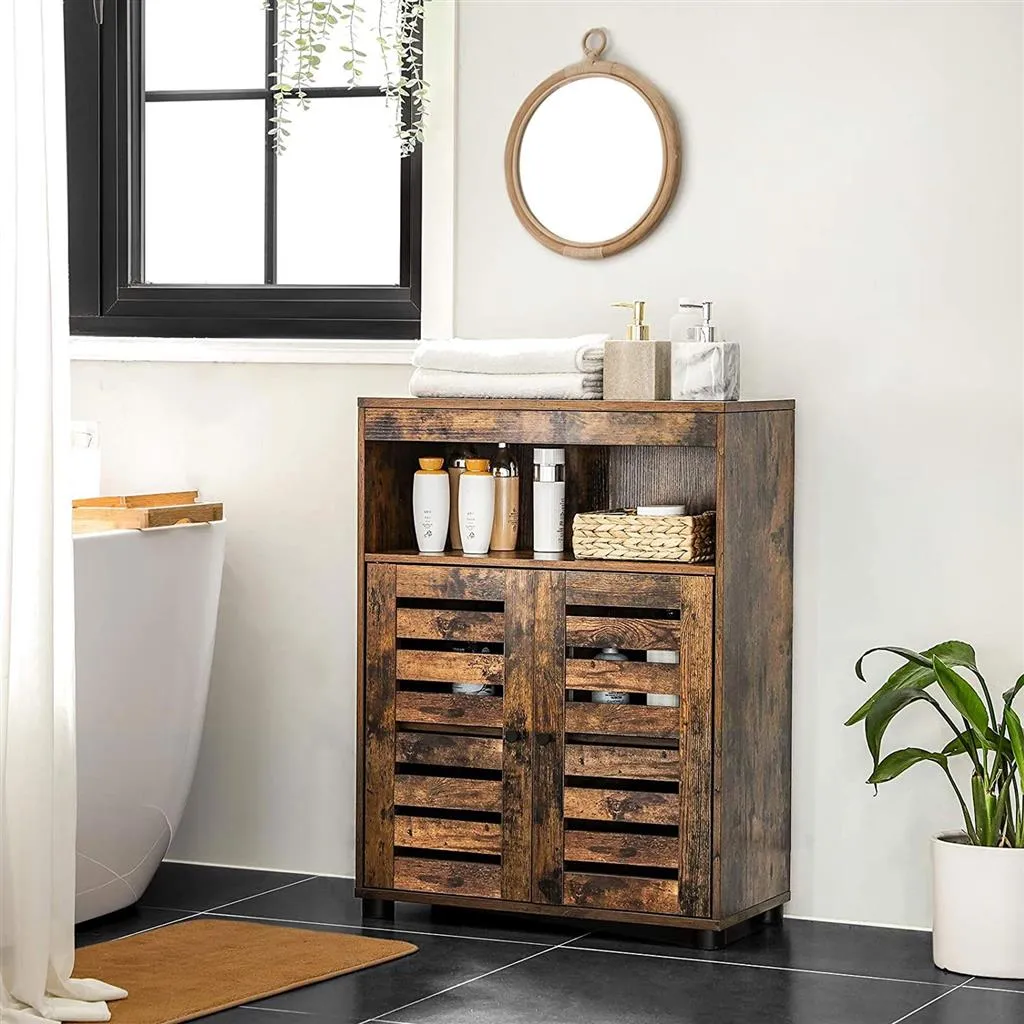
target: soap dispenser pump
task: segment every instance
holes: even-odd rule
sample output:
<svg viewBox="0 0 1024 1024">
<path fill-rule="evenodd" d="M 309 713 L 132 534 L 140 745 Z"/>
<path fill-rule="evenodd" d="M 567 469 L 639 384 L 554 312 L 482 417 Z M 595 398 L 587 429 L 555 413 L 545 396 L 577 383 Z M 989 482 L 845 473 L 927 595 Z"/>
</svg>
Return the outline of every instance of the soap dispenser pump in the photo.
<svg viewBox="0 0 1024 1024">
<path fill-rule="evenodd" d="M 667 341 L 650 341 L 650 328 L 644 318 L 646 304 L 644 300 L 634 300 L 627 302 L 617 302 L 614 306 L 632 309 L 633 317 L 627 328 L 627 340 L 612 340 L 605 343 L 603 393 L 604 400 L 631 401 L 647 401 L 668 400 L 671 396 L 671 343 Z"/>
</svg>

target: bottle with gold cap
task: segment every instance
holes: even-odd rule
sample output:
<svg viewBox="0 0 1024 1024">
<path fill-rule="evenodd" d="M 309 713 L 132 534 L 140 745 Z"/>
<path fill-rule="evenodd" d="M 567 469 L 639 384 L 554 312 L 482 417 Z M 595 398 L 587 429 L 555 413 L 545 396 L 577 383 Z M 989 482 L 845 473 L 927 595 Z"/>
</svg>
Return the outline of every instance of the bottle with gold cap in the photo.
<svg viewBox="0 0 1024 1024">
<path fill-rule="evenodd" d="M 489 460 L 478 458 L 468 458 L 465 471 L 459 479 L 459 510 L 460 528 L 463 550 L 467 555 L 483 555 L 488 553 L 493 525 L 495 486 L 494 478 L 491 474 Z"/>
<path fill-rule="evenodd" d="M 420 469 L 414 474 L 413 489 L 413 510 L 415 530 L 418 548 L 421 553 L 443 553 L 448 535 L 450 503 L 449 478 L 443 467 L 444 458 L 419 458 Z"/>
<path fill-rule="evenodd" d="M 650 341 L 650 325 L 645 320 L 645 300 L 635 300 L 627 302 L 619 302 L 612 305 L 632 309 L 633 319 L 628 326 L 626 340 L 610 340 L 604 344 L 603 396 L 604 400 L 635 401 L 669 400 L 671 396 L 671 367 L 672 349 L 670 341 Z"/>
</svg>

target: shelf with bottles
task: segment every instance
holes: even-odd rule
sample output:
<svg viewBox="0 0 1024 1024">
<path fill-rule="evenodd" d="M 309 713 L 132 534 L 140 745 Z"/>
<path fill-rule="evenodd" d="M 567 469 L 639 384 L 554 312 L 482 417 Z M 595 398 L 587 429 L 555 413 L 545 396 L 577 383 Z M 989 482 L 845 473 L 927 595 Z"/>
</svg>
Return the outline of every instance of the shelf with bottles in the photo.
<svg viewBox="0 0 1024 1024">
<path fill-rule="evenodd" d="M 671 561 L 576 560 L 572 553 L 572 522 L 576 513 L 651 505 L 684 505 L 689 515 L 715 510 L 717 489 L 717 459 L 714 447 L 678 445 L 564 445 L 565 510 L 564 549 L 561 553 L 535 552 L 533 477 L 535 449 L 553 447 L 540 436 L 534 444 L 510 443 L 506 450 L 518 466 L 519 523 L 514 549 L 469 555 L 453 548 L 450 539 L 443 553 L 419 554 L 413 518 L 413 479 L 422 458 L 444 458 L 446 469 L 454 452 L 465 456 L 467 446 L 477 458 L 492 459 L 498 451 L 496 443 L 459 444 L 453 440 L 421 441 L 364 441 L 362 457 L 365 486 L 361 507 L 362 549 L 368 561 L 396 561 L 443 560 L 447 565 L 466 562 L 513 566 L 531 562 L 537 567 L 571 563 L 574 568 L 714 575 L 713 564 L 694 565 Z"/>
</svg>

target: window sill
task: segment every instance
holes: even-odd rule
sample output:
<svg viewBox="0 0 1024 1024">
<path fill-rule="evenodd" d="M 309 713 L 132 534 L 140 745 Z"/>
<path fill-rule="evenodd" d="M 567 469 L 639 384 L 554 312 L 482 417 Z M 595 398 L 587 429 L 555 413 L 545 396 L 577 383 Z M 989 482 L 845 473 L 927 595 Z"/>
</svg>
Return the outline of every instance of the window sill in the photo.
<svg viewBox="0 0 1024 1024">
<path fill-rule="evenodd" d="M 73 336 L 70 341 L 70 358 L 75 361 L 306 364 L 408 365 L 418 342 L 414 340 L 313 339 L 301 340 L 261 339 L 180 339 Z"/>
</svg>

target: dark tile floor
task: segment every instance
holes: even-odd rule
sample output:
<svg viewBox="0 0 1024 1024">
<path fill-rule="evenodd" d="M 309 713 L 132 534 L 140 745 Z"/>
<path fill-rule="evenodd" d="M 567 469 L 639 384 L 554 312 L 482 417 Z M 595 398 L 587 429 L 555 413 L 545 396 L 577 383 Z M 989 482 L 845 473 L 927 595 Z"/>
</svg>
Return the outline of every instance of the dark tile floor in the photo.
<svg viewBox="0 0 1024 1024">
<path fill-rule="evenodd" d="M 214 1015 L 213 1024 L 630 1024 L 747 1024 L 752 1021 L 782 1024 L 1023 1024 L 1024 984 L 951 975 L 932 966 L 928 934 L 797 921 L 769 928 L 715 953 L 685 948 L 662 933 L 623 935 L 568 923 L 476 913 L 453 913 L 410 904 L 398 904 L 394 921 L 364 920 L 350 880 L 171 864 L 163 865 L 139 906 L 124 914 L 79 927 L 80 946 L 204 915 L 290 923 L 295 926 L 408 939 L 420 948 L 413 956 Z"/>
</svg>

